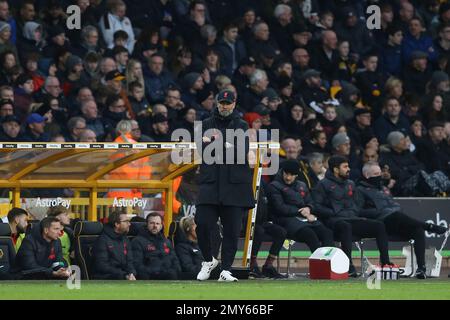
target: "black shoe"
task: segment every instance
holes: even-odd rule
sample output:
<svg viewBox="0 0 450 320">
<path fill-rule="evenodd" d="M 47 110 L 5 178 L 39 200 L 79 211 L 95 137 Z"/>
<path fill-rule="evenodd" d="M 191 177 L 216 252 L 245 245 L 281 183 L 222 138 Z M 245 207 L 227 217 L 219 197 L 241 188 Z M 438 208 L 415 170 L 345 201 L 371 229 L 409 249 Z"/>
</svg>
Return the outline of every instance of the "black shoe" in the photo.
<svg viewBox="0 0 450 320">
<path fill-rule="evenodd" d="M 428 223 L 427 224 L 427 231 L 428 231 L 432 233 L 438 234 L 438 235 L 446 233 L 448 230 L 449 229 L 442 226 L 436 224 Z"/>
<path fill-rule="evenodd" d="M 359 275 L 354 265 L 350 265 L 349 268 L 348 274 L 350 278 L 351 277 L 355 278 L 359 277 Z"/>
<path fill-rule="evenodd" d="M 256 279 L 260 279 L 265 278 L 265 277 L 260 270 L 258 266 L 255 266 L 251 268 L 249 274 L 249 278 Z"/>
<path fill-rule="evenodd" d="M 279 279 L 286 278 L 285 276 L 277 272 L 277 271 L 273 266 L 269 266 L 265 265 L 262 268 L 262 274 L 267 277 L 270 278 L 275 279 Z"/>
<path fill-rule="evenodd" d="M 426 270 L 420 268 L 416 270 L 416 271 L 415 277 L 418 279 L 425 279 L 427 278 L 426 274 Z"/>
</svg>

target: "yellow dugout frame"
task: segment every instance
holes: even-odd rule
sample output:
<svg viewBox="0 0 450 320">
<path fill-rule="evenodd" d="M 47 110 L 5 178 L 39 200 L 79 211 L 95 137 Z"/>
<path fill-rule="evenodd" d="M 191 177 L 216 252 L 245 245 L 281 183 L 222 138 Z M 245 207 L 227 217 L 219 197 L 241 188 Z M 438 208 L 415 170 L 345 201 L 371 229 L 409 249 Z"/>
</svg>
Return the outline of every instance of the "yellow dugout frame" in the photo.
<svg viewBox="0 0 450 320">
<path fill-rule="evenodd" d="M 197 166 L 199 158 L 196 152 L 192 152 L 187 155 L 191 160 L 189 163 L 175 164 L 170 161 L 170 156 L 172 152 L 192 151 L 196 148 L 194 143 L 140 143 L 134 144 L 99 143 L 0 143 L 0 189 L 11 189 L 12 197 L 10 204 L 0 204 L 4 208 L 21 207 L 21 191 L 25 189 L 48 188 L 46 189 L 69 188 L 88 190 L 89 196 L 88 221 L 97 221 L 98 205 L 103 199 L 98 197 L 99 190 L 115 188 L 135 188 L 163 192 L 165 196 L 164 233 L 168 234 L 170 224 L 173 220 L 173 180 Z M 120 168 L 131 164 L 142 159 L 148 159 L 148 166 L 161 169 L 158 174 L 151 176 L 150 180 L 115 180 L 107 179 L 109 174 Z M 262 168 L 260 164 L 260 147 L 278 149 L 280 144 L 258 143 L 251 143 L 251 149 L 256 150 L 256 161 L 259 165 L 254 167 L 253 186 L 255 196 L 257 200 Z M 251 248 L 257 207 L 249 211 L 244 250 L 243 266 L 248 265 Z M 162 166 L 155 162 L 163 162 Z"/>
</svg>

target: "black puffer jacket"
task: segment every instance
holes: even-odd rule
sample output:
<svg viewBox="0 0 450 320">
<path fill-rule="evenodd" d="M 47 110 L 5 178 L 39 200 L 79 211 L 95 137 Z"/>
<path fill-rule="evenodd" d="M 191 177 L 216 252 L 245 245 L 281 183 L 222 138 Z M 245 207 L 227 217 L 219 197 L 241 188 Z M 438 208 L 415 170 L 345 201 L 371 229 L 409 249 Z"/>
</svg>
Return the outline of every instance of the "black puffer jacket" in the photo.
<svg viewBox="0 0 450 320">
<path fill-rule="evenodd" d="M 200 249 L 197 243 L 192 241 L 188 239 L 183 231 L 179 229 L 176 234 L 175 243 L 175 250 L 179 260 L 182 274 L 181 279 L 195 279 L 197 274 L 200 272 L 204 258 Z"/>
<path fill-rule="evenodd" d="M 269 186 L 268 192 L 270 209 L 274 222 L 285 228 L 289 236 L 294 235 L 299 229 L 313 225 L 320 224 L 317 221 L 312 223 L 305 221 L 305 219 L 298 211 L 299 209 L 307 207 L 311 208 L 311 213 L 314 214 L 314 205 L 310 193 L 306 184 L 300 181 L 296 180 L 293 184 L 289 185 L 284 182 L 280 172 Z"/>
<path fill-rule="evenodd" d="M 219 155 L 213 153 L 216 163 L 209 165 L 204 162 L 200 165 L 199 190 L 197 204 L 203 204 L 220 205 L 242 207 L 250 209 L 254 207 L 255 201 L 252 186 L 253 171 L 248 164 L 247 156 L 249 149 L 249 143 L 248 136 L 245 140 L 245 148 L 238 148 L 237 140 L 229 142 L 234 145 L 234 157 L 235 163 L 239 155 L 243 155 L 246 164 L 216 164 Z M 225 140 L 227 129 L 241 129 L 245 132 L 248 128 L 247 123 L 241 119 L 236 110 L 229 117 L 221 117 L 216 108 L 212 117 L 207 119 L 202 122 L 202 138 L 207 130 L 214 128 L 220 131 Z M 213 143 L 218 143 L 214 141 L 210 143 L 202 143 L 202 146 L 198 145 L 198 150 L 205 150 L 205 148 Z M 225 163 L 226 156 L 225 141 L 223 143 L 223 162 Z M 209 152 L 204 153 L 209 155 Z"/>
<path fill-rule="evenodd" d="M 358 198 L 358 204 L 362 209 L 360 212 L 360 216 L 365 217 L 370 219 L 374 219 L 383 220 L 384 219 L 393 213 L 401 211 L 401 205 L 394 200 L 388 188 L 383 186 L 382 189 L 375 186 L 364 180 L 360 180 L 357 188 L 360 196 Z"/>
<path fill-rule="evenodd" d="M 133 258 L 131 244 L 127 236 L 115 233 L 112 227 L 105 224 L 103 232 L 96 242 L 93 249 L 93 269 L 94 279 L 125 280 L 127 275 L 132 274 L 137 274 L 133 262 Z"/>
<path fill-rule="evenodd" d="M 325 178 L 318 183 L 313 193 L 312 192 L 315 205 L 315 213 L 317 213 L 319 218 L 331 227 L 339 220 L 358 219 L 359 209 L 357 202 L 357 190 L 354 182 L 350 179 L 344 180 L 336 178 L 330 171 L 327 171 Z"/>
<path fill-rule="evenodd" d="M 180 264 L 170 241 L 161 234 L 161 233 L 155 236 L 149 232 L 146 226 L 145 226 L 139 230 L 139 234 L 132 242 L 133 252 L 138 278 L 143 280 L 154 279 L 178 279 L 178 273 L 181 271 Z"/>
<path fill-rule="evenodd" d="M 42 235 L 42 230 L 40 226 L 32 229 L 31 233 L 26 236 L 22 243 L 16 256 L 16 271 L 24 273 L 33 273 L 33 272 L 41 274 L 45 278 L 51 279 L 53 271 L 52 266 L 55 263 L 59 262 L 61 266 L 67 266 L 63 258 L 61 244 L 59 239 L 49 242 L 44 239 Z"/>
</svg>

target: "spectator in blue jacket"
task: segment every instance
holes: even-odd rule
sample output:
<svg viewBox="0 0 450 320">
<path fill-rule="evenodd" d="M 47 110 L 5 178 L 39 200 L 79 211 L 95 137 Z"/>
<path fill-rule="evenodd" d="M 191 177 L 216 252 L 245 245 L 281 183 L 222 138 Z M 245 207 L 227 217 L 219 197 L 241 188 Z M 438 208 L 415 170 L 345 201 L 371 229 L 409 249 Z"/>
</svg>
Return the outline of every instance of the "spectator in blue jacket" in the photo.
<svg viewBox="0 0 450 320">
<path fill-rule="evenodd" d="M 234 23 L 230 23 L 224 27 L 223 33 L 223 37 L 218 41 L 216 49 L 219 51 L 220 57 L 221 66 L 224 72 L 227 76 L 231 77 L 236 69 L 239 67 L 239 63 L 245 58 L 246 58 L 247 54 L 244 42 L 238 38 L 238 26 Z"/>
<path fill-rule="evenodd" d="M 386 32 L 388 36 L 387 44 L 383 47 L 381 55 L 381 67 L 382 71 L 385 76 L 393 76 L 400 77 L 402 70 L 402 52 L 403 32 L 400 25 L 392 25 L 387 28 Z"/>
<path fill-rule="evenodd" d="M 175 85 L 172 75 L 168 71 L 164 70 L 164 57 L 160 54 L 156 53 L 151 56 L 149 60 L 148 67 L 144 69 L 144 79 L 145 83 L 146 93 L 147 100 L 151 103 L 163 103 L 165 98 L 165 91 L 171 86 Z"/>
<path fill-rule="evenodd" d="M 417 17 L 415 17 L 409 21 L 409 27 L 402 44 L 403 57 L 404 61 L 410 61 L 412 53 L 415 51 L 422 51 L 427 53 L 429 61 L 435 62 L 438 56 L 433 43 L 433 39 L 429 36 L 424 33 L 424 28 L 422 20 Z"/>
</svg>

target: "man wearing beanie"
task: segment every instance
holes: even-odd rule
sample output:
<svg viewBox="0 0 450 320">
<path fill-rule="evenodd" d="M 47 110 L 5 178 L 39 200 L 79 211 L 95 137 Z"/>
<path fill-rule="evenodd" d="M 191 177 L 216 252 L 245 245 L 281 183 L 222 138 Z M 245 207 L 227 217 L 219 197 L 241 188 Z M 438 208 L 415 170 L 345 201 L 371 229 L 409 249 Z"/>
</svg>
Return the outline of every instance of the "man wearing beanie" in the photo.
<svg viewBox="0 0 450 320">
<path fill-rule="evenodd" d="M 405 135 L 399 131 L 393 131 L 387 137 L 387 142 L 390 148 L 389 152 L 383 153 L 382 152 L 380 162 L 384 168 L 385 164 L 389 167 L 392 179 L 396 180 L 396 184 L 394 185 L 393 192 L 394 196 L 409 196 L 402 188 L 407 180 L 409 179 L 421 170 L 424 170 L 424 165 L 418 161 L 416 157 L 410 152 Z"/>
<path fill-rule="evenodd" d="M 185 88 L 184 92 L 182 94 L 182 100 L 185 104 L 185 105 L 197 107 L 198 105 L 197 95 L 201 92 L 205 85 L 200 73 L 192 72 L 185 75 L 183 79 L 184 84 Z"/>
<path fill-rule="evenodd" d="M 363 209 L 360 214 L 361 216 L 383 222 L 389 236 L 395 236 L 414 240 L 414 251 L 416 256 L 418 268 L 415 275 L 418 279 L 426 279 L 425 256 L 425 231 L 438 234 L 444 234 L 448 229 L 438 225 L 419 221 L 403 213 L 400 204 L 395 202 L 388 188 L 382 184 L 381 169 L 377 162 L 369 162 L 363 166 L 363 179 L 359 181 L 358 186 L 361 202 L 360 204 Z"/>
<path fill-rule="evenodd" d="M 152 129 L 149 135 L 154 141 L 159 142 L 170 142 L 171 138 L 169 133 L 169 129 L 168 118 L 164 115 L 160 113 L 154 115 L 153 116 L 151 120 L 152 125 Z"/>
<path fill-rule="evenodd" d="M 385 227 L 383 223 L 378 221 L 365 219 L 360 217 L 360 209 L 357 203 L 357 191 L 355 183 L 349 179 L 350 171 L 348 161 L 345 157 L 334 155 L 329 160 L 329 168 L 324 179 L 319 182 L 312 194 L 316 205 L 315 212 L 320 220 L 324 222 L 326 226 L 333 230 L 335 239 L 341 242 L 341 247 L 350 260 L 350 264 L 349 275 L 353 277 L 358 276 L 351 257 L 352 241 L 353 237 L 364 238 L 376 238 L 378 248 L 380 252 L 380 261 L 382 265 L 388 265 L 392 263 L 389 261 L 388 246 L 388 239 Z"/>
<path fill-rule="evenodd" d="M 196 141 L 198 150 L 201 150 L 202 161 L 200 165 L 199 188 L 196 206 L 196 218 L 198 241 L 201 250 L 205 259 L 201 270 L 197 276 L 197 280 L 207 280 L 210 276 L 211 271 L 217 267 L 218 262 L 213 255 L 212 245 L 215 227 L 219 218 L 223 226 L 222 261 L 222 270 L 218 281 L 233 282 L 238 280 L 231 274 L 231 269 L 235 256 L 243 217 L 248 210 L 254 207 L 255 201 L 252 186 L 252 172 L 247 159 L 249 148 L 248 138 L 245 138 L 245 148 L 241 147 L 235 139 L 227 141 L 226 136 L 226 130 L 234 131 L 241 128 L 244 132 L 248 130 L 248 124 L 242 120 L 236 110 L 236 96 L 233 90 L 224 89 L 216 97 L 217 105 L 211 117 L 203 121 L 201 129 L 202 141 Z M 233 151 L 234 158 L 230 159 L 229 151 Z M 244 160 L 243 164 L 237 163 L 238 159 Z M 215 144 L 216 148 L 211 154 L 211 149 Z M 210 155 L 212 159 L 205 158 L 206 155 Z M 230 147 L 235 149 L 227 151 Z M 231 161 L 234 163 L 224 164 Z M 206 160 L 211 164 L 205 163 Z"/>
<path fill-rule="evenodd" d="M 270 185 L 268 192 L 269 196 L 269 205 L 275 222 L 283 227 L 287 232 L 288 239 L 306 243 L 312 252 L 322 246 L 329 246 L 334 247 L 333 234 L 331 230 L 324 226 L 321 222 L 317 221 L 315 206 L 308 188 L 304 182 L 297 180 L 300 169 L 300 165 L 298 161 L 294 160 L 286 160 L 281 165 L 281 170 Z"/>
</svg>

